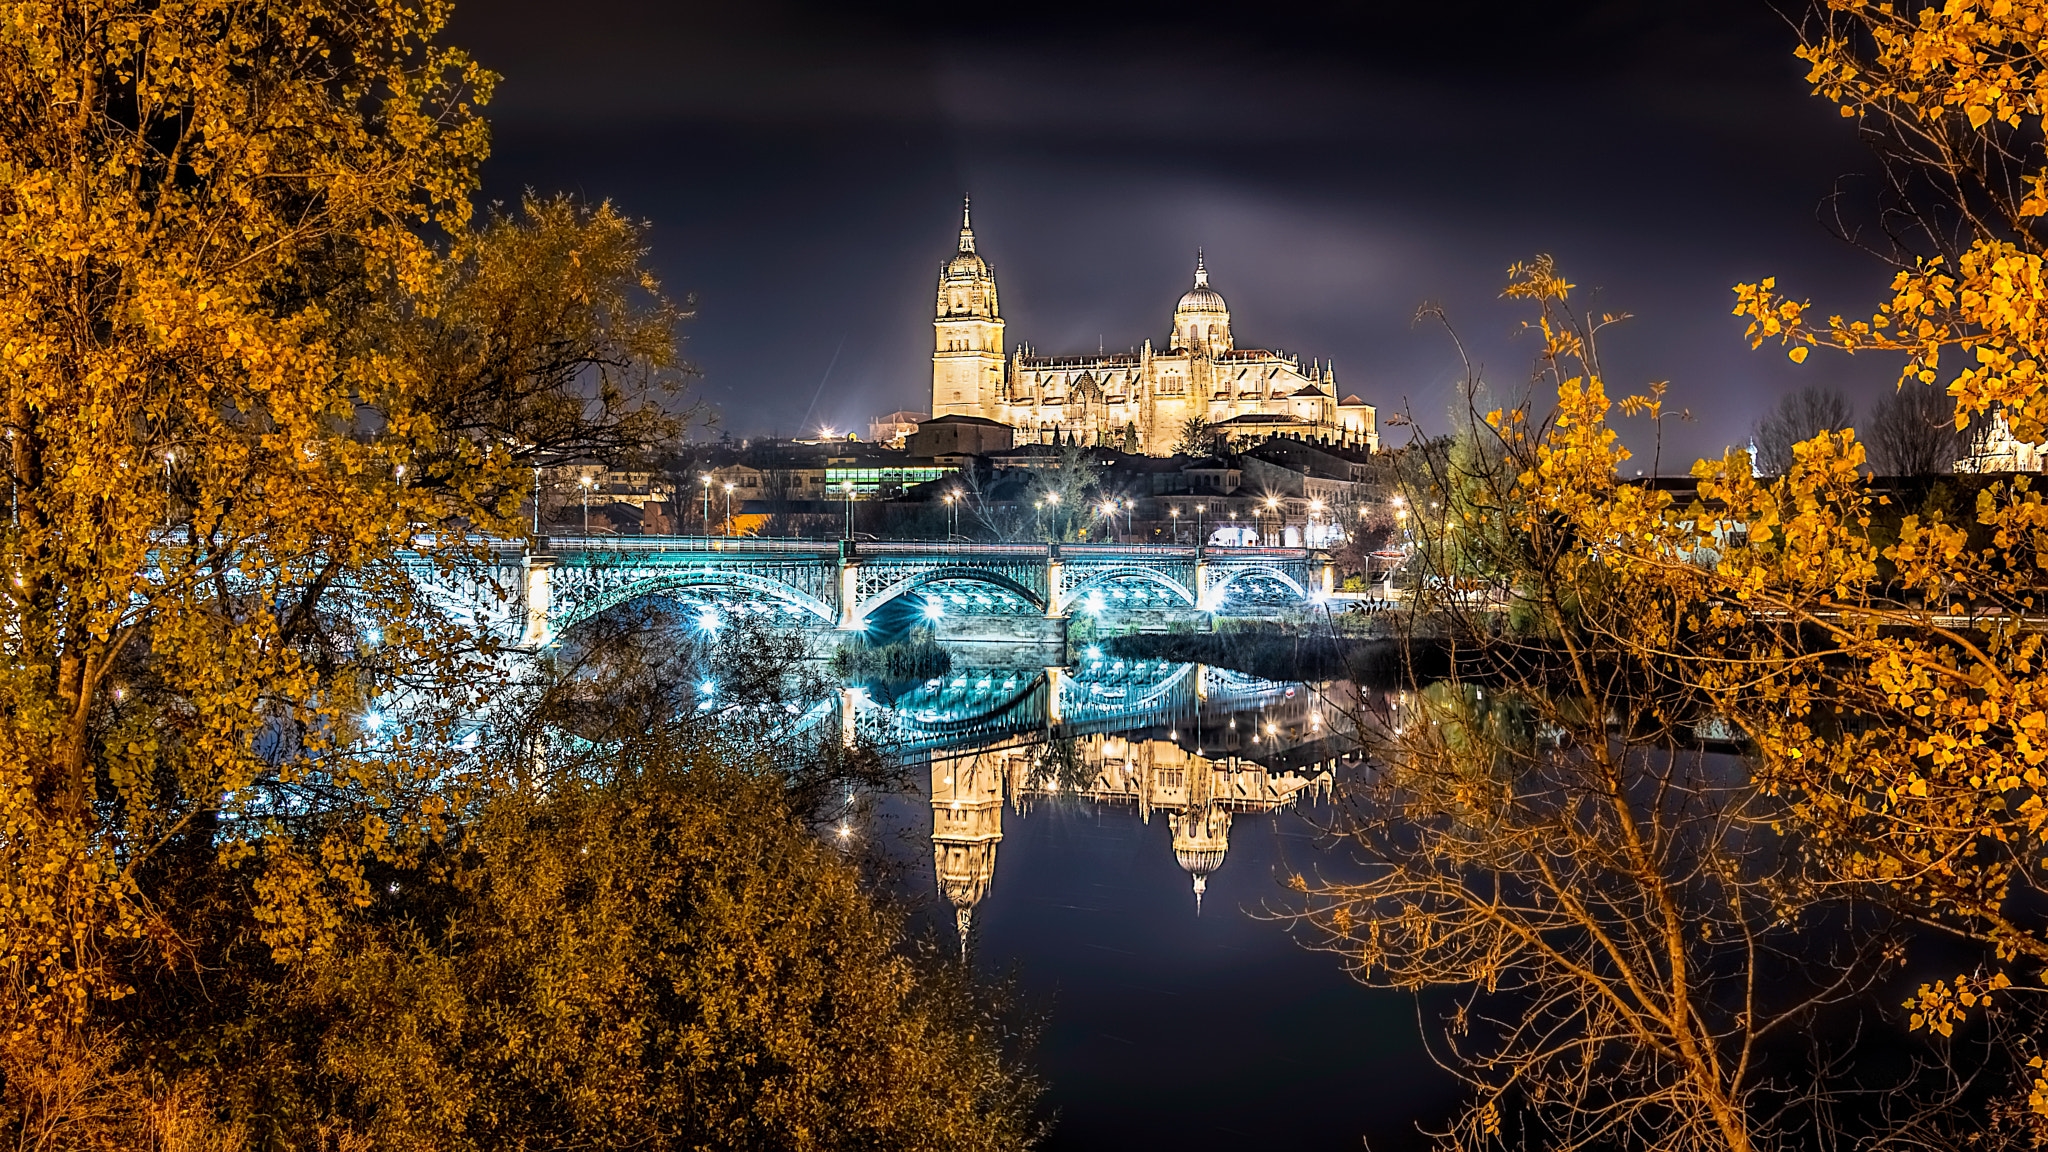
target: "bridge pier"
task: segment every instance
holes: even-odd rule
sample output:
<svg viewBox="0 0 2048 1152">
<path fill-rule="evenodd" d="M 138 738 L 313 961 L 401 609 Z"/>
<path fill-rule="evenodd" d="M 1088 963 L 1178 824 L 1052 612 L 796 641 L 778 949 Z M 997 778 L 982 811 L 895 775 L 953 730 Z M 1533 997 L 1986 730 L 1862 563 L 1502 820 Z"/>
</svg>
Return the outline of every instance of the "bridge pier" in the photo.
<svg viewBox="0 0 2048 1152">
<path fill-rule="evenodd" d="M 841 541 L 839 556 L 838 609 L 837 631 L 856 632 L 865 630 L 865 620 L 860 617 L 858 587 L 859 562 L 853 552 L 850 541 Z"/>
<path fill-rule="evenodd" d="M 523 559 L 523 582 L 524 621 L 520 645 L 534 650 L 544 646 L 553 639 L 550 617 L 552 594 L 552 572 L 556 564 L 556 557 L 546 554 L 529 552 Z"/>
</svg>

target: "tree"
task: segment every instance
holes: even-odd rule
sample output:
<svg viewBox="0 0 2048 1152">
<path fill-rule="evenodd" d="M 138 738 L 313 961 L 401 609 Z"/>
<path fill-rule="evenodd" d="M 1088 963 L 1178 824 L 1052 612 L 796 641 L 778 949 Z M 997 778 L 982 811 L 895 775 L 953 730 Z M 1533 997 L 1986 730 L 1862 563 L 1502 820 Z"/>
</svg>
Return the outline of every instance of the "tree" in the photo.
<svg viewBox="0 0 2048 1152">
<path fill-rule="evenodd" d="M 1204 415 L 1193 415 L 1184 421 L 1172 450 L 1173 455 L 1185 455 L 1199 458 L 1215 454 L 1218 450 L 1218 435 Z"/>
<path fill-rule="evenodd" d="M 1852 416 L 1849 405 L 1839 392 L 1832 389 L 1808 385 L 1780 397 L 1767 415 L 1759 421 L 1752 437 L 1756 448 L 1755 466 L 1767 475 L 1782 475 L 1792 466 L 1793 446 L 1826 432 L 1838 432 L 1851 426 Z"/>
<path fill-rule="evenodd" d="M 607 209 L 531 200 L 515 215 L 473 221 L 469 201 L 488 142 L 479 111 L 493 80 L 458 51 L 434 45 L 445 5 L 37 1 L 0 15 L 0 371 L 12 521 L 0 530 L 11 641 L 0 667 L 0 979 L 0 1031 L 14 1072 L 92 1051 L 88 1022 L 180 954 L 186 914 L 157 864 L 181 853 L 217 854 L 253 902 L 251 929 L 280 961 L 321 955 L 351 911 L 371 901 L 365 870 L 431 842 L 480 769 L 448 736 L 490 669 L 491 642 L 422 591 L 421 565 L 446 575 L 477 557 L 468 532 L 521 533 L 534 467 L 570 455 L 616 455 L 666 435 L 673 422 L 653 401 L 674 378 L 672 309 L 640 266 L 639 228 Z"/>
<path fill-rule="evenodd" d="M 1507 294 L 1536 303 L 1547 350 L 1540 366 L 1559 399 L 1550 421 L 1538 424 L 1525 404 L 1475 419 L 1492 444 L 1464 455 L 1502 464 L 1454 473 L 1450 485 L 1473 534 L 1516 545 L 1482 566 L 1513 600 L 1516 629 L 1499 628 L 1497 608 L 1440 582 L 1416 589 L 1413 609 L 1458 657 L 1448 677 L 1355 710 L 1377 767 L 1346 789 L 1342 833 L 1365 867 L 1355 880 L 1294 880 L 1306 918 L 1359 979 L 1384 986 L 1454 991 L 1438 1053 L 1474 1092 L 1444 1137 L 1444 1147 L 1749 1149 L 1833 1138 L 1826 1059 L 1786 1042 L 1875 980 L 1886 941 L 1863 920 L 1834 916 L 1793 843 L 1776 830 L 1788 805 L 1697 745 L 1692 730 L 1711 715 L 1694 686 L 1669 675 L 1667 649 L 1683 642 L 1697 587 L 1616 564 L 1611 542 L 1665 523 L 1666 493 L 1617 479 L 1627 455 L 1608 424 L 1594 337 L 1613 317 L 1584 322 L 1567 308 L 1567 285 L 1546 259 L 1516 269 Z M 1623 402 L 1655 421 L 1664 410 L 1655 390 Z"/>
<path fill-rule="evenodd" d="M 2040 914 L 2048 831 L 2048 750 L 2042 747 L 2048 694 L 2037 628 L 2044 542 L 2040 495 L 2024 476 L 1984 485 L 1967 517 L 1907 515 L 1895 543 L 1874 542 L 1866 531 L 1875 497 L 1842 475 L 1860 461 L 1863 446 L 1845 435 L 1802 444 L 1794 474 L 1768 487 L 1703 463 L 1703 492 L 1755 526 L 1720 567 L 1727 586 L 1773 616 L 1717 621 L 1729 646 L 1783 655 L 1741 684 L 1716 683 L 1758 745 L 1762 774 L 1787 795 L 1842 881 L 1880 891 L 1927 922 L 1988 948 L 1984 968 L 1925 984 L 1913 1003 L 1915 1025 L 1946 1032 L 1965 1014 L 1982 1009 L 2013 965 L 2048 966 L 2048 922 Z M 1819 319 L 1769 279 L 1736 287 L 1753 345 L 1774 339 L 1798 362 L 1813 348 L 1904 354 L 1900 386 L 1938 386 L 1952 401 L 1953 428 L 1998 417 L 2022 443 L 2048 439 L 2048 392 L 2039 373 L 2048 338 L 2038 319 L 2048 298 L 2048 154 L 2035 118 L 2048 91 L 2048 69 L 2034 49 L 2048 8 L 2039 3 L 1871 6 L 1839 0 L 1817 8 L 1803 27 L 1800 52 L 1816 90 L 1861 126 L 1887 168 L 1882 201 L 1896 269 L 1886 298 L 1866 320 Z M 2016 1114 L 2048 1136 L 2048 1080 L 2037 1075 Z M 1887 584 L 1872 579 L 1881 561 L 1897 573 Z"/>
<path fill-rule="evenodd" d="M 1870 459 L 1878 475 L 1899 477 L 1947 475 L 1953 473 L 1957 461 L 1968 450 L 1969 436 L 1954 426 L 1954 403 L 1947 397 L 1926 385 L 1905 384 L 1879 402 L 1869 424 Z"/>
</svg>

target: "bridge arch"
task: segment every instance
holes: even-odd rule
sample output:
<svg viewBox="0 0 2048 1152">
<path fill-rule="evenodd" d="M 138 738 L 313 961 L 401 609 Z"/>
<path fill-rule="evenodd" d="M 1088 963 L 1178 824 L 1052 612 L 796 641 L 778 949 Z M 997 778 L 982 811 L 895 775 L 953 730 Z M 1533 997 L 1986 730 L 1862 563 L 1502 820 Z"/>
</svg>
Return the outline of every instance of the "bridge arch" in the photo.
<svg viewBox="0 0 2048 1152">
<path fill-rule="evenodd" d="M 1233 584 L 1248 576 L 1261 576 L 1273 579 L 1287 586 L 1299 599 L 1308 600 L 1310 595 L 1301 583 L 1281 568 L 1267 565 L 1248 565 L 1240 567 L 1232 566 L 1205 590 L 1203 596 L 1203 608 L 1213 611 L 1220 603 L 1227 589 Z"/>
<path fill-rule="evenodd" d="M 1021 583 L 999 573 L 969 566 L 952 565 L 914 571 L 890 582 L 860 600 L 854 614 L 854 619 L 863 620 L 884 605 L 929 584 L 954 581 L 983 583 L 1002 588 L 1041 610 L 1045 607 L 1045 597 Z"/>
<path fill-rule="evenodd" d="M 553 623 L 552 633 L 557 638 L 577 625 L 617 606 L 639 597 L 689 589 L 727 587 L 754 592 L 798 606 L 828 625 L 836 621 L 837 613 L 833 606 L 784 582 L 751 572 L 708 569 L 691 569 L 653 574 L 585 595 L 575 595 L 573 589 L 563 589 L 572 597 Z"/>
<path fill-rule="evenodd" d="M 1060 610 L 1064 611 L 1082 599 L 1089 591 L 1119 579 L 1138 578 L 1171 591 L 1187 606 L 1195 606 L 1198 598 L 1193 591 L 1179 581 L 1155 569 L 1136 564 L 1090 569 L 1070 587 L 1063 589 Z"/>
</svg>

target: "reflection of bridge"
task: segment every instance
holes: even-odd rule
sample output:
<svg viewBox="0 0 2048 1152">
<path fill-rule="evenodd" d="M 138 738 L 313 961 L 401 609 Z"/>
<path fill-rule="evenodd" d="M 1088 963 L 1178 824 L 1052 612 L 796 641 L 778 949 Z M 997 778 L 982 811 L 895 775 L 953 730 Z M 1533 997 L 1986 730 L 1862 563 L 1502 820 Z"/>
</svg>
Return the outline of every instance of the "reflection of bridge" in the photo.
<svg viewBox="0 0 2048 1152">
<path fill-rule="evenodd" d="M 520 589 L 524 646 L 545 646 L 582 620 L 641 596 L 662 595 L 699 604 L 709 611 L 744 611 L 778 616 L 788 623 L 858 632 L 884 604 L 913 594 L 926 616 L 1027 616 L 1059 621 L 1078 611 L 1101 615 L 1200 613 L 1251 614 L 1304 603 L 1331 591 L 1332 572 L 1325 557 L 1305 549 L 1089 544 L 965 544 L 669 537 L 551 537 L 543 549 L 520 556 L 500 552 L 500 583 Z"/>
<path fill-rule="evenodd" d="M 1290 686 L 1213 667 L 1157 660 L 1124 661 L 1106 657 L 1068 666 L 1043 666 L 1037 663 L 957 665 L 948 673 L 884 698 L 856 685 L 841 690 L 841 738 L 860 739 L 895 754 L 1017 737 L 1037 739 L 1094 735 L 1185 720 L 1192 729 L 1207 714 L 1220 729 L 1235 710 L 1284 702 Z M 1012 649 L 1014 657 L 1030 657 L 1032 649 Z"/>
</svg>

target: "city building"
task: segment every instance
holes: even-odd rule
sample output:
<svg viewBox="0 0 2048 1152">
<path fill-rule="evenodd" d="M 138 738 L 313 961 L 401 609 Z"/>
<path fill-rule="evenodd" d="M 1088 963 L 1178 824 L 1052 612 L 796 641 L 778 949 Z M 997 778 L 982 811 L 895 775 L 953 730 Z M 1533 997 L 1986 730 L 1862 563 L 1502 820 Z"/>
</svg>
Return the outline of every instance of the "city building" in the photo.
<svg viewBox="0 0 2048 1152">
<path fill-rule="evenodd" d="M 905 410 L 891 413 L 871 419 L 868 426 L 869 438 L 872 442 L 901 448 L 906 438 L 915 433 L 919 424 L 932 418 L 930 413 Z"/>
<path fill-rule="evenodd" d="M 1068 441 L 1158 455 L 1172 453 L 1196 418 L 1236 436 L 1285 434 L 1329 438 L 1375 451 L 1379 441 L 1375 408 L 1352 395 L 1340 400 L 1333 368 L 1274 350 L 1237 347 L 1226 302 L 1210 284 L 1205 262 L 1198 252 L 1193 285 L 1177 302 L 1164 348 L 1147 339 L 1133 352 L 1044 358 L 1025 345 L 1007 352 L 994 269 L 978 252 L 970 217 L 964 210 L 957 252 L 942 268 L 937 289 L 931 408 L 935 416 L 976 416 L 1015 427 L 1020 443 Z"/>
</svg>

